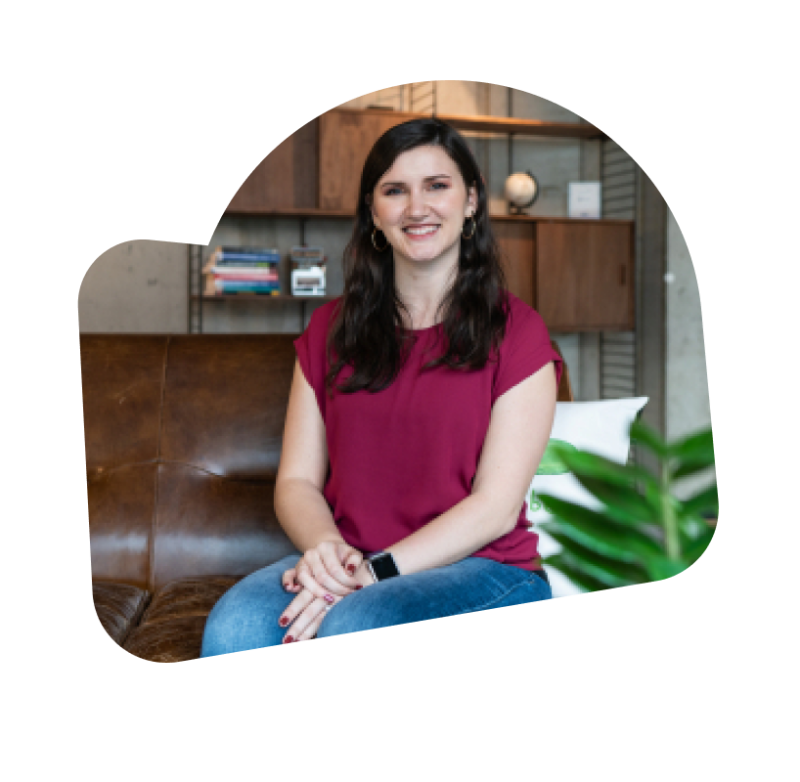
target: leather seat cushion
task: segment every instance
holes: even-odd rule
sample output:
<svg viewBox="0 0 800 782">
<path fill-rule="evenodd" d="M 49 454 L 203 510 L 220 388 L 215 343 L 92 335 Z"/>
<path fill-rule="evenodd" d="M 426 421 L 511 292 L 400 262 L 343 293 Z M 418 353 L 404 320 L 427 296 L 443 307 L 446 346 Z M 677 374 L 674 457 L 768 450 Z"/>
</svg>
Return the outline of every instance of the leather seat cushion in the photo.
<svg viewBox="0 0 800 782">
<path fill-rule="evenodd" d="M 94 581 L 93 586 L 93 596 L 96 611 L 101 624 L 115 642 L 122 645 L 142 615 L 150 597 L 150 593 L 145 590 L 133 585 L 99 581 Z"/>
<path fill-rule="evenodd" d="M 154 596 L 138 627 L 133 630 L 124 644 L 125 649 L 136 656 L 153 662 L 176 662 L 199 658 L 206 619 L 212 608 L 225 592 L 241 579 L 237 576 L 208 576 L 186 578 L 168 583 Z"/>
</svg>

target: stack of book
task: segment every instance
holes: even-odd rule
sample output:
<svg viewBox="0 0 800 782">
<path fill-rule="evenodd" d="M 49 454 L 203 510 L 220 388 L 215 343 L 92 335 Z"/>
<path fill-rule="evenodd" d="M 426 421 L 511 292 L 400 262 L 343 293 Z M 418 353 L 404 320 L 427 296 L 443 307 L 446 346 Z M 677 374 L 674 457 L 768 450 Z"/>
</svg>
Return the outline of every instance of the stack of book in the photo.
<svg viewBox="0 0 800 782">
<path fill-rule="evenodd" d="M 203 270 L 206 276 L 205 295 L 280 295 L 279 271 L 280 255 L 277 249 L 220 246 L 214 250 Z"/>
</svg>

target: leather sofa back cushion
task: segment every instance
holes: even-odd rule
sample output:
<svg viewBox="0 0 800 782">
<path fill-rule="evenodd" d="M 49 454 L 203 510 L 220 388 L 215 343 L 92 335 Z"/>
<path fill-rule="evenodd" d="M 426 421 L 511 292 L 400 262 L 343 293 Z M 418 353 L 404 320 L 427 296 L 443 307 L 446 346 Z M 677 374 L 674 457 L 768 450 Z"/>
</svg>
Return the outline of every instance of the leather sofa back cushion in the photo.
<svg viewBox="0 0 800 782">
<path fill-rule="evenodd" d="M 295 355 L 291 335 L 81 335 L 81 351 L 89 510 L 93 577 L 137 585 L 152 591 L 177 578 L 200 575 L 244 575 L 294 550 L 274 517 L 273 492 Z"/>
</svg>

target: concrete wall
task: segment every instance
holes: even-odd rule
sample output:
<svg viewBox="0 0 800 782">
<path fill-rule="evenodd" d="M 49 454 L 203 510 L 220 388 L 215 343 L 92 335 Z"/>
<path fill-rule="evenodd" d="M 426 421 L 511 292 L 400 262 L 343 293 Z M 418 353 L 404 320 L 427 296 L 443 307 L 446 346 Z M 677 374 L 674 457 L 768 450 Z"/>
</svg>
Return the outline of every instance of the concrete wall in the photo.
<svg viewBox="0 0 800 782">
<path fill-rule="evenodd" d="M 674 216 L 669 211 L 667 223 L 666 324 L 666 438 L 672 440 L 694 433 L 711 425 L 711 415 L 708 391 L 700 297 L 694 270 L 686 243 Z M 685 498 L 706 485 L 713 470 L 709 474 L 696 476 L 683 482 L 676 490 L 677 496 Z"/>
<path fill-rule="evenodd" d="M 88 270 L 81 285 L 78 303 L 80 332 L 115 332 L 184 333 L 187 329 L 187 245 L 175 243 L 141 240 L 122 243 L 102 254 Z"/>
</svg>

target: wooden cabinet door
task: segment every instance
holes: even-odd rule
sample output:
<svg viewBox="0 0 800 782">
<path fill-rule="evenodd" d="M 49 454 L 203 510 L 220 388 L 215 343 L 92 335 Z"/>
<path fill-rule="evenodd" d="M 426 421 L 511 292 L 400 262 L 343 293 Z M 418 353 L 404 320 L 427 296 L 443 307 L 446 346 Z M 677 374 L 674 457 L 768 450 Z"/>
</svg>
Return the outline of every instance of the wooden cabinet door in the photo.
<svg viewBox="0 0 800 782">
<path fill-rule="evenodd" d="M 317 119 L 298 130 L 274 149 L 253 171 L 245 181 L 228 206 L 227 211 L 244 213 L 295 208 L 315 209 L 317 205 Z"/>
<path fill-rule="evenodd" d="M 493 221 L 492 226 L 500 251 L 502 267 L 506 277 L 507 289 L 530 306 L 534 307 L 535 297 L 535 281 L 534 268 L 535 252 L 534 225 L 529 222 Z"/>
<path fill-rule="evenodd" d="M 370 150 L 379 137 L 390 128 L 418 115 L 394 112 L 389 113 L 378 110 L 353 111 L 343 110 L 334 110 L 320 116 L 319 137 L 319 208 L 325 210 L 355 211 L 363 165 Z"/>
<path fill-rule="evenodd" d="M 632 223 L 541 221 L 537 223 L 536 250 L 537 254 L 536 273 L 537 309 L 550 329 L 561 331 L 596 330 L 630 330 L 634 329 L 633 228 Z"/>
</svg>

